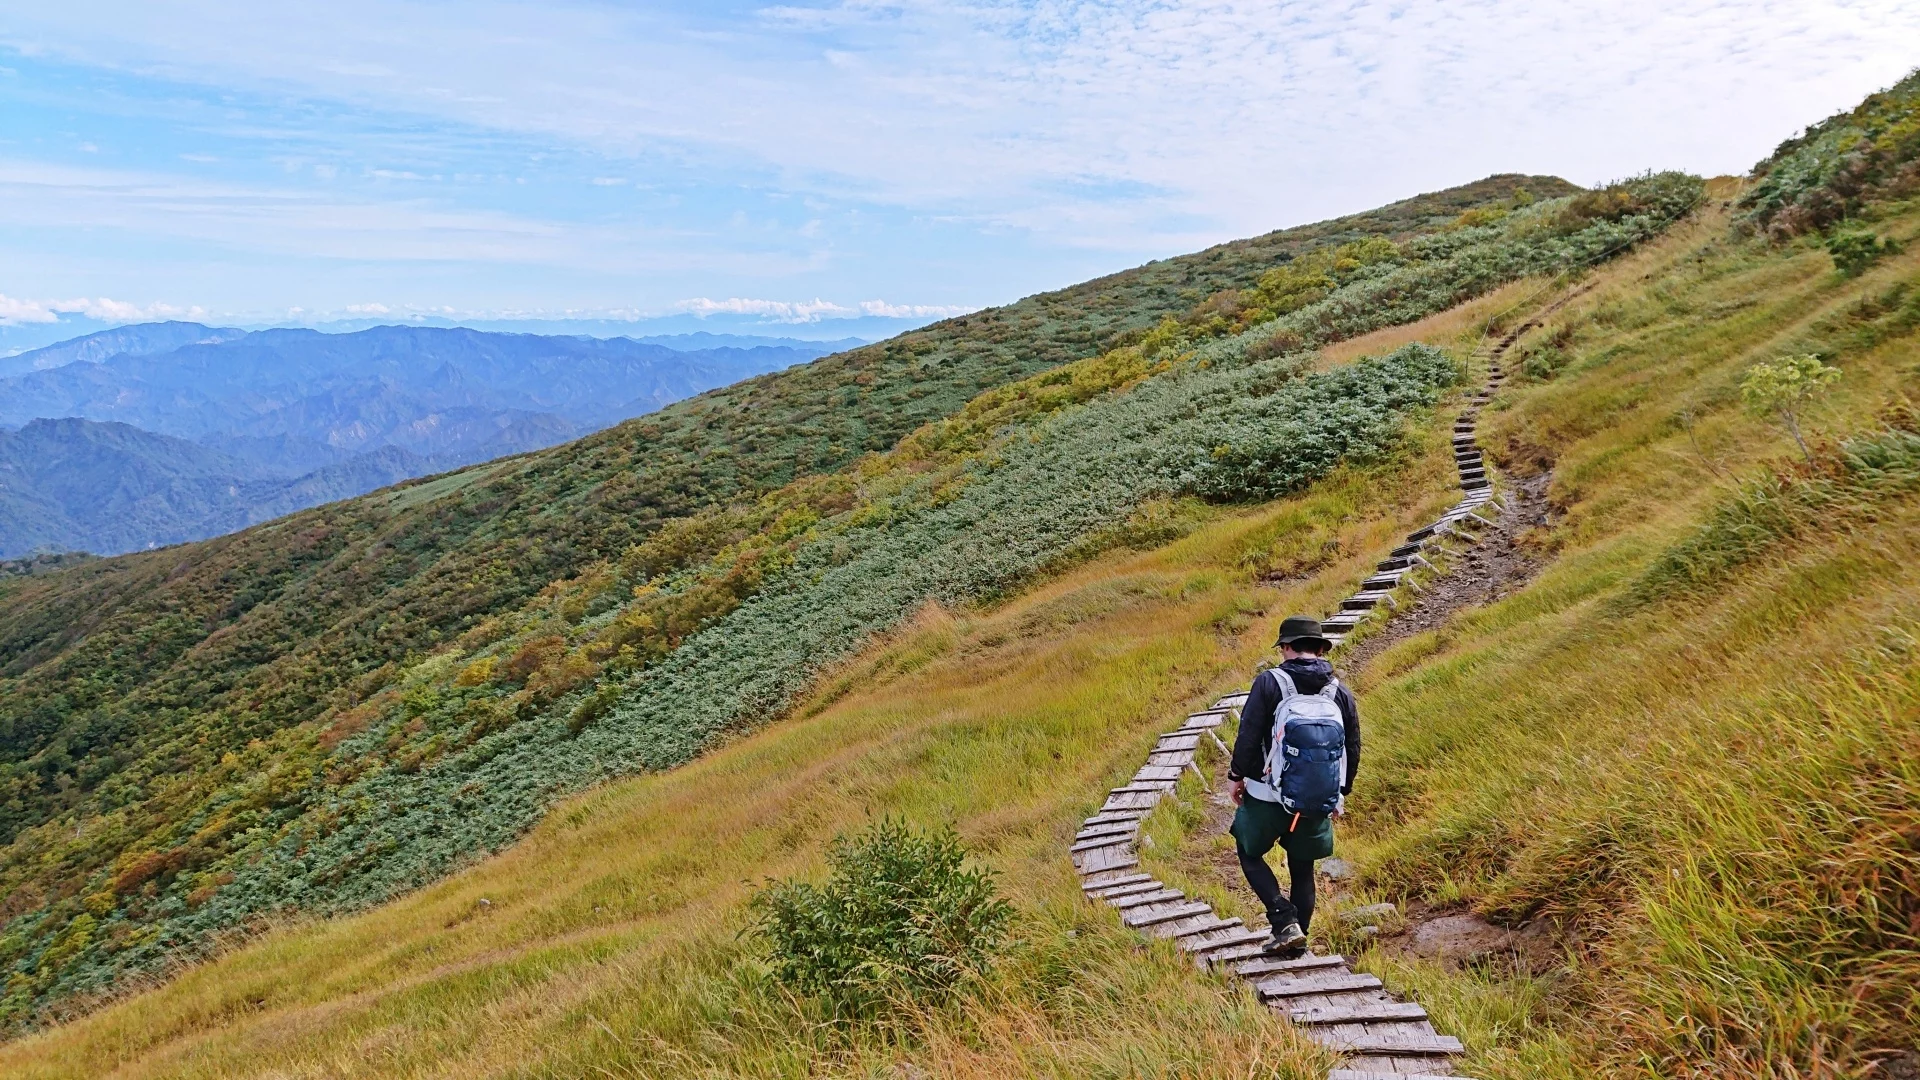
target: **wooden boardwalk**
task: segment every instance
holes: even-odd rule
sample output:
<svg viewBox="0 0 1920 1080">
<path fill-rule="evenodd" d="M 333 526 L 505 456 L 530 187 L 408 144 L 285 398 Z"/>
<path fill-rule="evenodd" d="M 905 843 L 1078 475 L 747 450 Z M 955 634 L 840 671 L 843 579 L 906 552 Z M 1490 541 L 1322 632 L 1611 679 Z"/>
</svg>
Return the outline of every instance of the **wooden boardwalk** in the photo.
<svg viewBox="0 0 1920 1080">
<path fill-rule="evenodd" d="M 1188 717 L 1181 726 L 1162 735 L 1132 782 L 1111 790 L 1100 811 L 1085 821 L 1069 852 L 1087 897 L 1113 907 L 1124 925 L 1170 941 L 1201 965 L 1222 970 L 1248 981 L 1264 1003 L 1348 1059 L 1328 1080 L 1414 1080 L 1421 1076 L 1453 1076 L 1451 1061 L 1465 1049 L 1458 1039 L 1436 1031 L 1423 1007 L 1395 996 L 1376 976 L 1353 973 L 1344 957 L 1311 955 L 1286 961 L 1261 954 L 1267 929 L 1244 926 L 1238 918 L 1220 918 L 1207 903 L 1194 901 L 1139 870 L 1137 842 L 1140 823 L 1175 787 L 1184 770 L 1198 771 L 1194 756 L 1203 738 L 1227 750 L 1218 729 L 1235 730 L 1244 694 L 1233 694 Z M 1416 569 L 1434 567 L 1422 554 L 1446 542 L 1473 545 L 1495 497 L 1475 435 L 1476 415 L 1503 379 L 1498 362 L 1515 339 L 1534 324 L 1530 319 L 1504 336 L 1488 354 L 1489 377 L 1455 424 L 1452 443 L 1465 496 L 1436 521 L 1410 534 L 1322 624 L 1336 647 L 1366 619 L 1392 615 L 1391 593 Z"/>
</svg>

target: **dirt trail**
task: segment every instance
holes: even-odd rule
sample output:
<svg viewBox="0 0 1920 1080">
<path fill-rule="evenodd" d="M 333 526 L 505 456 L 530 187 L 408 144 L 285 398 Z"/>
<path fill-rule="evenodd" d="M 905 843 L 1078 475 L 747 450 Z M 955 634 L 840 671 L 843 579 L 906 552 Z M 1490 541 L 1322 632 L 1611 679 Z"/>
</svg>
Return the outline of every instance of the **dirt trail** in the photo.
<svg viewBox="0 0 1920 1080">
<path fill-rule="evenodd" d="M 1503 490 L 1504 502 L 1490 527 L 1482 532 L 1480 542 L 1469 547 L 1450 547 L 1455 552 L 1447 574 L 1428 583 L 1413 603 L 1404 607 L 1379 631 L 1358 642 L 1340 658 L 1340 667 L 1350 673 L 1360 672 L 1371 659 L 1398 641 L 1441 625 L 1457 611 L 1494 602 L 1524 586 L 1540 569 L 1541 560 L 1527 549 L 1521 539 L 1528 531 L 1549 525 L 1550 508 L 1545 494 L 1552 476 L 1548 473 L 1513 482 Z"/>
</svg>

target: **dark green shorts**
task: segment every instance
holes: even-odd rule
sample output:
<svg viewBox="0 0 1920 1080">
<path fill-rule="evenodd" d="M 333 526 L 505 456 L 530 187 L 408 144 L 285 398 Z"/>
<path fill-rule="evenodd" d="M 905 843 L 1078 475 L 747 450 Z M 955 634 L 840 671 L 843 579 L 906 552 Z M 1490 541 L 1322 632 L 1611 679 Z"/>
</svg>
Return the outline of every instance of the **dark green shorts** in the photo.
<svg viewBox="0 0 1920 1080">
<path fill-rule="evenodd" d="M 1285 851 L 1289 860 L 1313 861 L 1331 856 L 1334 850 L 1334 839 L 1331 819 L 1327 815 L 1301 814 L 1294 825 L 1294 815 L 1279 804 L 1246 796 L 1237 810 L 1230 830 L 1239 853 L 1263 858 L 1276 844 Z"/>
</svg>

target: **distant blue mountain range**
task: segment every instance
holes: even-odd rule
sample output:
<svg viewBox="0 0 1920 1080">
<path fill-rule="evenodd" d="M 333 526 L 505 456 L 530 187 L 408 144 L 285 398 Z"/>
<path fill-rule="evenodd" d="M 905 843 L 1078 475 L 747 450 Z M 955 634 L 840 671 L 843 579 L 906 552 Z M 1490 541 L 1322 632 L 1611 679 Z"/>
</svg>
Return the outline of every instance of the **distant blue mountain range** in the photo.
<svg viewBox="0 0 1920 1080">
<path fill-rule="evenodd" d="M 334 335 L 307 329 L 241 330 L 169 321 L 115 328 L 0 359 L 0 559 L 46 550 L 85 550 L 104 554 L 211 536 L 315 503 L 343 498 L 408 478 L 564 442 L 699 392 L 816 358 L 859 341 L 758 343 L 730 335 L 674 335 L 652 341 L 484 332 L 461 328 L 385 326 Z"/>
</svg>

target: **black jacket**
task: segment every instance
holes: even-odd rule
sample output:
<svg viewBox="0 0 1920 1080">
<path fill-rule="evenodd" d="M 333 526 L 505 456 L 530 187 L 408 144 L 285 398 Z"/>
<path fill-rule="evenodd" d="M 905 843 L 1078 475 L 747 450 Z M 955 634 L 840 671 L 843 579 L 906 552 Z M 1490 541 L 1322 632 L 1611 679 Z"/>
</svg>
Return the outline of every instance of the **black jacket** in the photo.
<svg viewBox="0 0 1920 1080">
<path fill-rule="evenodd" d="M 1229 768 L 1229 779 L 1262 778 L 1271 749 L 1275 716 L 1281 697 L 1277 682 L 1263 671 L 1253 681 L 1248 698 L 1241 710 L 1241 718 Z M 1335 691 L 1335 700 L 1343 718 L 1346 772 L 1341 794 L 1350 794 L 1360 762 L 1361 740 L 1356 699 L 1343 681 Z M 1287 660 L 1280 665 L 1302 693 L 1318 693 L 1334 675 L 1331 664 L 1326 659 L 1302 656 Z"/>
</svg>

